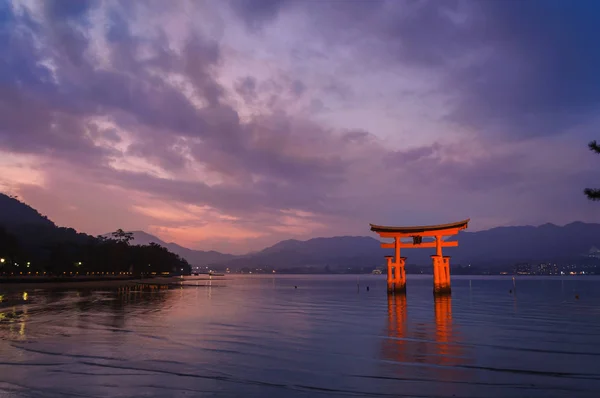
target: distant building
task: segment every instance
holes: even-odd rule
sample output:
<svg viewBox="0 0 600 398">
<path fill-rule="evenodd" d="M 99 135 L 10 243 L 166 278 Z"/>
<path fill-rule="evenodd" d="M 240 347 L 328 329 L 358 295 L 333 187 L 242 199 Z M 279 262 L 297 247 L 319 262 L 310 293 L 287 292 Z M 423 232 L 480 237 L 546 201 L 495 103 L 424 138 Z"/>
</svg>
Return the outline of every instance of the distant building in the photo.
<svg viewBox="0 0 600 398">
<path fill-rule="evenodd" d="M 594 247 L 593 247 L 589 250 L 588 255 L 588 257 L 593 258 L 600 258 L 600 251 L 598 248 Z"/>
<path fill-rule="evenodd" d="M 531 267 L 529 263 L 520 263 L 515 265 L 514 269 L 514 273 L 518 275 L 530 275 L 532 272 Z"/>
<path fill-rule="evenodd" d="M 560 274 L 560 270 L 558 265 L 554 263 L 541 263 L 532 267 L 531 273 L 537 275 L 556 275 Z"/>
</svg>

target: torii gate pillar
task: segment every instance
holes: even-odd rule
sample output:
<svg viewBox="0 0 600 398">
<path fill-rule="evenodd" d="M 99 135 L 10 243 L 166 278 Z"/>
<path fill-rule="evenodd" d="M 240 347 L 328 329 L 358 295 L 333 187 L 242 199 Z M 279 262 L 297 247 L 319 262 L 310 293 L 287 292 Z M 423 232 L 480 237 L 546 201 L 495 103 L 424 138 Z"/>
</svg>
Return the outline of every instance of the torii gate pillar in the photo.
<svg viewBox="0 0 600 398">
<path fill-rule="evenodd" d="M 391 256 L 386 256 L 387 262 L 387 289 L 389 293 L 406 293 L 406 278 L 405 265 L 406 257 L 398 257 L 398 261 L 393 261 L 395 257 Z"/>
<path fill-rule="evenodd" d="M 442 256 L 432 255 L 431 257 L 433 261 L 433 269 L 434 291 L 435 294 L 451 294 L 450 275 L 449 264 L 450 256 Z"/>
<path fill-rule="evenodd" d="M 442 256 L 442 236 L 438 235 L 435 236 L 436 254 L 431 256 L 433 264 L 433 270 L 434 292 L 436 294 L 451 294 L 450 275 L 450 256 Z"/>
</svg>

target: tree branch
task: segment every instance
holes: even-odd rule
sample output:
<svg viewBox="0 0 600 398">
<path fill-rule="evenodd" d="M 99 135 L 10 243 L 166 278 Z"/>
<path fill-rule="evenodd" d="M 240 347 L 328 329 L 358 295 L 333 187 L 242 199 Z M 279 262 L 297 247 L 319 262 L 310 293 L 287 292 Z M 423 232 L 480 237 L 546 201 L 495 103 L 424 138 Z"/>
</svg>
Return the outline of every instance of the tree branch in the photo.
<svg viewBox="0 0 600 398">
<path fill-rule="evenodd" d="M 593 201 L 600 201 L 600 189 L 594 189 L 586 188 L 584 191 L 584 193 L 588 198 L 589 199 Z"/>
<path fill-rule="evenodd" d="M 597 144 L 596 140 L 592 141 L 588 144 L 589 149 L 596 153 L 600 153 L 600 145 Z"/>
</svg>

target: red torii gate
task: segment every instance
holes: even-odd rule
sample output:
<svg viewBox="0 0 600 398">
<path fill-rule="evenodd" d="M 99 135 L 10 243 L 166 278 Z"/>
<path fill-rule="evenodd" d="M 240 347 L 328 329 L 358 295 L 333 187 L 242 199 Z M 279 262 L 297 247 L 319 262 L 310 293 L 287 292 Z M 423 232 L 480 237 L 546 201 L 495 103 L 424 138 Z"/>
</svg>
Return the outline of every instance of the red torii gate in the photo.
<svg viewBox="0 0 600 398">
<path fill-rule="evenodd" d="M 436 254 L 431 256 L 433 264 L 434 293 L 443 294 L 450 294 L 451 290 L 450 283 L 450 256 L 442 256 L 442 247 L 458 247 L 458 241 L 445 241 L 442 237 L 456 235 L 460 230 L 467 229 L 470 219 L 447 224 L 427 226 L 393 227 L 370 224 L 371 230 L 383 238 L 394 238 L 394 243 L 381 243 L 381 248 L 395 248 L 395 256 L 387 256 L 387 276 L 388 292 L 406 292 L 406 280 L 405 267 L 406 257 L 400 257 L 400 248 L 436 248 Z M 434 237 L 435 241 L 423 242 L 423 237 Z M 400 238 L 412 238 L 412 243 L 402 242 Z"/>
</svg>

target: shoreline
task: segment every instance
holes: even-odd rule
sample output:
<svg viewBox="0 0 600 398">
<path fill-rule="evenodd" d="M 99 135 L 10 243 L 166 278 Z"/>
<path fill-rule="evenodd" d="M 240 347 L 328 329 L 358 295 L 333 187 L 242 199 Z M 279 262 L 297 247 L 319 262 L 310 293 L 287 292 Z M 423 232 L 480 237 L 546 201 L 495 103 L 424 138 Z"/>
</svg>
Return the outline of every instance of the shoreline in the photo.
<svg viewBox="0 0 600 398">
<path fill-rule="evenodd" d="M 90 277 L 86 276 L 76 277 L 60 277 L 34 276 L 32 277 L 4 277 L 0 278 L 0 290 L 5 289 L 33 289 L 68 288 L 94 288 L 92 289 L 142 285 L 146 284 L 153 285 L 168 285 L 173 286 L 176 282 L 205 281 L 211 280 L 209 278 L 195 277 L 182 279 L 178 276 L 166 277 L 143 278 L 130 276 L 126 277 Z"/>
<path fill-rule="evenodd" d="M 116 281 L 140 279 L 139 277 L 129 276 L 9 276 L 11 277 L 4 276 L 0 278 L 0 285 L 4 284 L 23 283 L 57 283 L 76 282 L 99 281 Z"/>
<path fill-rule="evenodd" d="M 93 288 L 114 287 L 131 286 L 139 284 L 146 280 L 132 277 L 122 278 L 85 278 L 49 277 L 32 277 L 26 278 L 21 277 L 17 278 L 0 278 L 0 290 L 25 289 L 71 288 Z"/>
</svg>

